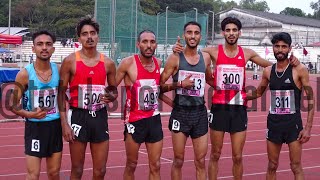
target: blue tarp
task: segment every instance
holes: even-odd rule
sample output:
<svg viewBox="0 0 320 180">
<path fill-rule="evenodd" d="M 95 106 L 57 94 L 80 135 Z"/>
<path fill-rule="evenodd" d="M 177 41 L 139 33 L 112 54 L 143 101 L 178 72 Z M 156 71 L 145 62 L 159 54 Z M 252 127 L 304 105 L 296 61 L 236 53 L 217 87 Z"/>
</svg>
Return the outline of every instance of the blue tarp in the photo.
<svg viewBox="0 0 320 180">
<path fill-rule="evenodd" d="M 0 47 L 0 53 L 13 53 L 7 49 L 3 48 Z"/>
<path fill-rule="evenodd" d="M 0 86 L 3 83 L 14 82 L 17 74 L 19 71 L 19 69 L 17 68 L 5 68 L 1 67 L 0 70 Z"/>
</svg>

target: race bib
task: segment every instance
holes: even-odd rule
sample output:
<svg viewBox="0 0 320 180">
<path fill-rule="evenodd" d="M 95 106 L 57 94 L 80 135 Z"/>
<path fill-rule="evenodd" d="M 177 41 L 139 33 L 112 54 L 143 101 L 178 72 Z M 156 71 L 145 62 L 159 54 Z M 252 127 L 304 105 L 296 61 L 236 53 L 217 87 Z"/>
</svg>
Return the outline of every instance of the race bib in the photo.
<svg viewBox="0 0 320 180">
<path fill-rule="evenodd" d="M 48 109 L 47 115 L 48 114 L 54 114 L 58 112 L 57 99 L 57 88 L 51 88 L 49 89 L 34 90 L 33 93 L 33 108 L 39 107 L 40 108 Z"/>
<path fill-rule="evenodd" d="M 270 114 L 293 114 L 296 112 L 295 107 L 295 103 L 294 90 L 271 90 L 271 95 Z"/>
<path fill-rule="evenodd" d="M 40 152 L 40 140 L 34 139 L 32 139 L 31 146 L 31 151 L 34 152 Z"/>
<path fill-rule="evenodd" d="M 234 65 L 218 65 L 217 70 L 217 88 L 221 90 L 234 90 L 238 91 L 242 90 L 243 83 L 244 79 L 244 68 L 242 67 L 238 67 Z"/>
<path fill-rule="evenodd" d="M 154 110 L 158 109 L 158 101 L 159 91 L 159 87 L 156 83 L 156 80 L 152 79 L 143 79 L 138 81 L 140 81 L 140 87 L 137 87 L 138 110 L 142 110 L 146 111 L 150 110 Z"/>
<path fill-rule="evenodd" d="M 179 131 L 180 129 L 180 122 L 177 120 L 173 119 L 172 124 L 172 130 L 174 130 Z"/>
<path fill-rule="evenodd" d="M 133 125 L 129 123 L 127 123 L 126 126 L 127 130 L 129 134 L 134 134 L 135 133 L 135 129 L 134 125 Z"/>
<path fill-rule="evenodd" d="M 72 124 L 71 127 L 74 133 L 74 135 L 78 137 L 81 129 L 83 127 L 81 126 L 76 124 Z"/>
<path fill-rule="evenodd" d="M 79 88 L 78 93 L 79 97 L 78 98 L 78 107 L 84 109 L 95 111 L 103 108 L 105 105 L 104 103 L 100 101 L 101 96 L 105 94 L 105 86 L 101 85 L 93 85 L 79 84 Z"/>
<path fill-rule="evenodd" d="M 178 88 L 176 91 L 177 94 L 189 96 L 193 96 L 202 97 L 204 96 L 205 82 L 205 73 L 200 72 L 188 71 L 183 70 L 179 70 L 178 79 L 178 81 L 182 81 L 187 77 L 190 75 L 193 75 L 189 78 L 194 80 L 194 84 L 192 88 L 190 89 Z"/>
</svg>

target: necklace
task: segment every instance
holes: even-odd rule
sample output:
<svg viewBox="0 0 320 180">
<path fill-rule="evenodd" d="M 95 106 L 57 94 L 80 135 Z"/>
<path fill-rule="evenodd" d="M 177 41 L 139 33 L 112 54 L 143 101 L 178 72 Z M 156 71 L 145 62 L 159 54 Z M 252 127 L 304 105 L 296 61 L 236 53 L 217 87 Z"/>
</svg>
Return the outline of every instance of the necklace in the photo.
<svg viewBox="0 0 320 180">
<path fill-rule="evenodd" d="M 139 56 L 138 55 L 139 59 L 140 62 L 144 68 L 152 68 L 153 66 L 153 62 L 154 64 L 153 59 L 151 63 L 152 64 L 143 64 Z"/>
<path fill-rule="evenodd" d="M 285 73 L 289 65 L 289 62 L 288 64 L 280 76 L 278 75 L 277 68 L 277 64 L 276 62 L 276 66 L 275 73 L 276 75 L 279 79 L 282 78 L 282 77 Z"/>
<path fill-rule="evenodd" d="M 52 70 L 51 72 L 50 76 L 49 74 L 47 78 L 43 78 L 40 74 L 40 72 L 36 69 L 35 65 L 34 68 L 36 72 L 37 75 L 44 81 L 48 81 L 49 79 L 52 75 Z"/>
</svg>

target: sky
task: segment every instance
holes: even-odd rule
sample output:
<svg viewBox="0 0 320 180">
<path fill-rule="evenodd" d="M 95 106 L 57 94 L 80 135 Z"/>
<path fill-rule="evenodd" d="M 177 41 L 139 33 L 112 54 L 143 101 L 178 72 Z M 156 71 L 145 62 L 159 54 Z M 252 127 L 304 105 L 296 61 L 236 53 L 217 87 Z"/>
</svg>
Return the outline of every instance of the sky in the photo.
<svg viewBox="0 0 320 180">
<path fill-rule="evenodd" d="M 309 14 L 307 13 L 313 14 L 313 10 L 310 7 L 310 3 L 312 2 L 316 2 L 319 0 L 265 0 L 267 3 L 270 9 L 269 12 L 275 13 L 279 13 L 287 7 L 295 8 L 299 8 L 300 9 L 307 14 Z M 233 0 L 238 3 L 241 1 L 239 0 Z M 223 0 L 225 2 L 230 1 L 232 0 Z M 260 0 L 255 0 L 258 1 L 262 1 Z"/>
</svg>

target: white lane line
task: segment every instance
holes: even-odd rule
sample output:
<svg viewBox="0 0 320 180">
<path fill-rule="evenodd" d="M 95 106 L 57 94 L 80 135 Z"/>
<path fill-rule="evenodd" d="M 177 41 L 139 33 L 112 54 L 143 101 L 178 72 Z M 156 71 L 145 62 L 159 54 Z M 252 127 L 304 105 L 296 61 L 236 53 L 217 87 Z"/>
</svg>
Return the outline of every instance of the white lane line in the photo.
<svg viewBox="0 0 320 180">
<path fill-rule="evenodd" d="M 267 173 L 265 172 L 259 172 L 255 173 L 243 174 L 244 177 L 249 176 L 264 175 Z M 320 166 L 310 166 L 308 167 L 303 167 L 304 170 L 311 169 L 313 169 L 320 168 Z M 218 177 L 218 179 L 233 179 L 233 176 L 220 176 L 222 177 Z M 291 172 L 291 169 L 284 169 L 280 170 L 277 170 L 277 173 L 286 172 Z M 304 174 L 306 174 L 305 172 Z M 318 176 L 320 176 L 319 174 Z"/>
<path fill-rule="evenodd" d="M 166 158 L 160 157 L 160 159 L 161 159 L 168 162 L 174 162 L 171 160 Z M 143 154 L 148 156 L 148 153 L 144 152 L 143 152 L 139 150 L 139 153 Z"/>
</svg>

